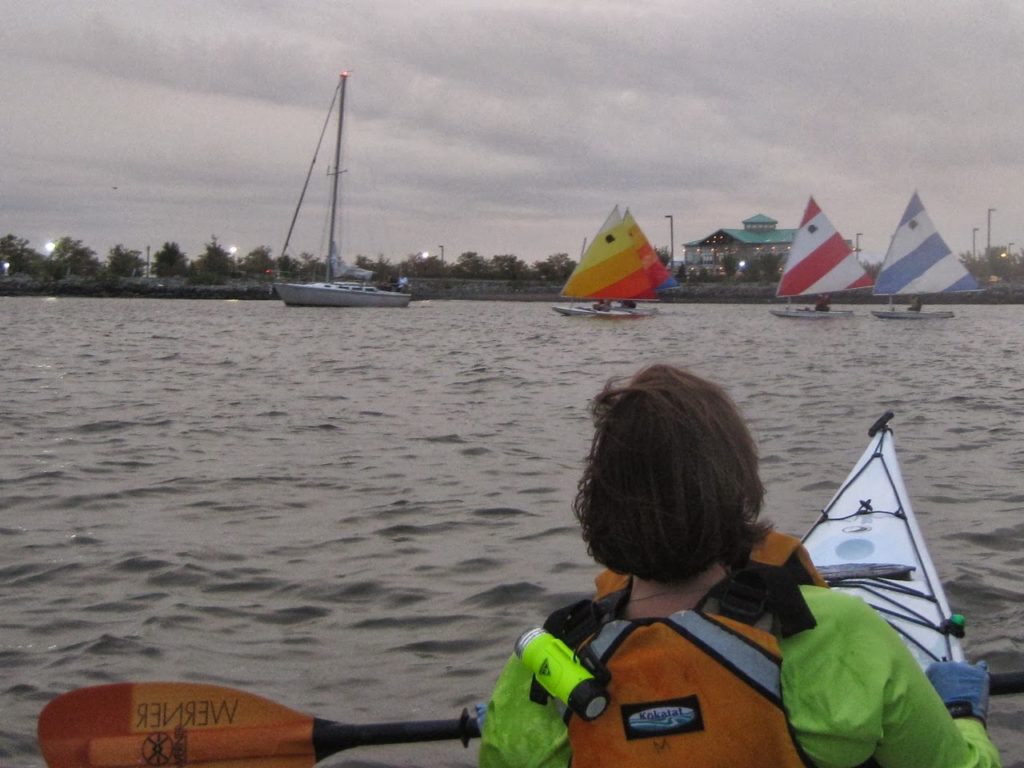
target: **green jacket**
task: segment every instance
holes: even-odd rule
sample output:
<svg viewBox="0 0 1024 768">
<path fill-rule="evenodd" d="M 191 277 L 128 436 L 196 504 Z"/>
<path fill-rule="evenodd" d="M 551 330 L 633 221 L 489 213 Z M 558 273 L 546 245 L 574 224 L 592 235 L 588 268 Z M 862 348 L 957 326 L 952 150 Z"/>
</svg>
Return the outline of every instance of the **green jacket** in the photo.
<svg viewBox="0 0 1024 768">
<path fill-rule="evenodd" d="M 861 599 L 819 587 L 800 587 L 818 627 L 780 640 L 783 655 L 782 674 L 783 698 L 796 739 L 818 768 L 853 768 L 873 757 L 882 768 L 987 768 L 1001 766 L 1000 758 L 982 723 L 971 718 L 951 719 L 944 704 L 897 634 Z M 479 756 L 480 768 L 565 768 L 572 758 L 566 728 L 553 701 L 544 707 L 529 701 L 531 674 L 514 655 L 502 671 L 487 707 Z"/>
</svg>

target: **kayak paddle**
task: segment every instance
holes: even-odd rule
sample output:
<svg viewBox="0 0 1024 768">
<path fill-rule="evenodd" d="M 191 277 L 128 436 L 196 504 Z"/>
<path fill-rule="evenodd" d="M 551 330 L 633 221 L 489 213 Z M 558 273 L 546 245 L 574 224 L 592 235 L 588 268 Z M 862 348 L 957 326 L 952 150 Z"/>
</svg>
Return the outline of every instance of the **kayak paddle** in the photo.
<svg viewBox="0 0 1024 768">
<path fill-rule="evenodd" d="M 223 686 L 174 682 L 112 684 L 83 688 L 58 696 L 46 705 L 39 717 L 37 740 L 49 768 L 116 768 L 143 765 L 204 766 L 222 768 L 245 765 L 263 768 L 306 768 L 337 752 L 359 746 L 460 739 L 465 745 L 480 733 L 476 721 L 466 710 L 455 720 L 348 725 L 311 717 L 259 696 Z"/>
<path fill-rule="evenodd" d="M 231 688 L 206 684 L 173 682 L 111 684 L 78 689 L 56 697 L 45 706 L 38 720 L 38 741 L 48 768 L 125 768 L 138 765 L 226 768 L 243 765 L 264 768 L 306 768 L 339 751 L 361 746 L 459 740 L 467 747 L 470 739 L 480 736 L 477 720 L 464 709 L 459 719 L 351 725 L 311 717 L 259 696 Z M 1024 672 L 991 675 L 991 695 L 1024 694 Z"/>
</svg>

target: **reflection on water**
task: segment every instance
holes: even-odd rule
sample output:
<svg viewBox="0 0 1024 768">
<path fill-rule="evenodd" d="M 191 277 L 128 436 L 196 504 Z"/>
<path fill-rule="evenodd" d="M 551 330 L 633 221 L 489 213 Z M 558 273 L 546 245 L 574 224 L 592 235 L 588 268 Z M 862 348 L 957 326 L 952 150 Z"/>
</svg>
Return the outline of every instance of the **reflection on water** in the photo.
<svg viewBox="0 0 1024 768">
<path fill-rule="evenodd" d="M 6 355 L 2 372 L 0 570 L 0 663 L 5 673 L 0 752 L 4 765 L 36 765 L 35 719 L 46 700 L 69 689 L 108 681 L 177 679 L 239 686 L 318 716 L 349 722 L 446 718 L 484 697 L 520 630 L 587 590 L 594 571 L 580 542 L 569 506 L 591 430 L 585 405 L 605 379 L 659 359 L 683 364 L 724 384 L 746 411 L 761 446 L 769 515 L 782 529 L 801 532 L 829 497 L 866 444 L 868 426 L 887 408 L 897 412 L 893 423 L 906 480 L 953 604 L 970 619 L 967 650 L 999 671 L 1021 670 L 1023 491 L 1020 484 L 1024 394 L 1019 359 L 1022 307 L 964 306 L 950 322 L 901 326 L 867 316 L 812 323 L 773 318 L 763 305 L 669 305 L 655 318 L 621 323 L 556 316 L 545 303 L 417 302 L 403 311 L 296 309 L 273 303 L 4 298 Z M 445 745 L 361 750 L 346 765 L 472 765 L 475 751 Z M 995 699 L 991 724 L 1007 765 L 1024 765 L 1019 701 Z"/>
</svg>

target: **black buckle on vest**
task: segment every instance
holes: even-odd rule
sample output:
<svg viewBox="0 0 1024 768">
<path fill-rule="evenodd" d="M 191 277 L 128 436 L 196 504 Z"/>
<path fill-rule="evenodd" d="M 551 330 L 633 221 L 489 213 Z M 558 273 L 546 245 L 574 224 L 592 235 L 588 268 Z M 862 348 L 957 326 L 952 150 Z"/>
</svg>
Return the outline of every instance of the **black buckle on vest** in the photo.
<svg viewBox="0 0 1024 768">
<path fill-rule="evenodd" d="M 757 573 L 751 570 L 736 572 L 733 577 L 725 581 L 720 594 L 715 595 L 719 602 L 719 613 L 724 616 L 753 626 L 765 613 L 768 596 L 768 589 L 764 579 Z"/>
<path fill-rule="evenodd" d="M 778 619 L 781 637 L 788 637 L 815 626 L 817 622 L 800 593 L 798 584 L 791 573 L 782 567 L 755 564 L 736 572 L 713 588 L 707 595 L 718 600 L 718 614 L 754 626 L 766 612 Z"/>
</svg>

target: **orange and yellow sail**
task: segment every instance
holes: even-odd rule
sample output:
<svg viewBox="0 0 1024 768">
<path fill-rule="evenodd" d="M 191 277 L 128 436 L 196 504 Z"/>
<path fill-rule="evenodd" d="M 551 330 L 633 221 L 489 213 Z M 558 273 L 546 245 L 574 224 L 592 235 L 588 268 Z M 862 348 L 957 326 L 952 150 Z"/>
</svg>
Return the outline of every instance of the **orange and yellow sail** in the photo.
<svg viewBox="0 0 1024 768">
<path fill-rule="evenodd" d="M 658 291 L 677 285 L 670 272 L 662 263 L 629 210 L 622 216 L 617 205 L 605 221 L 561 291 L 561 295 L 572 298 L 621 300 L 656 299 Z"/>
</svg>

